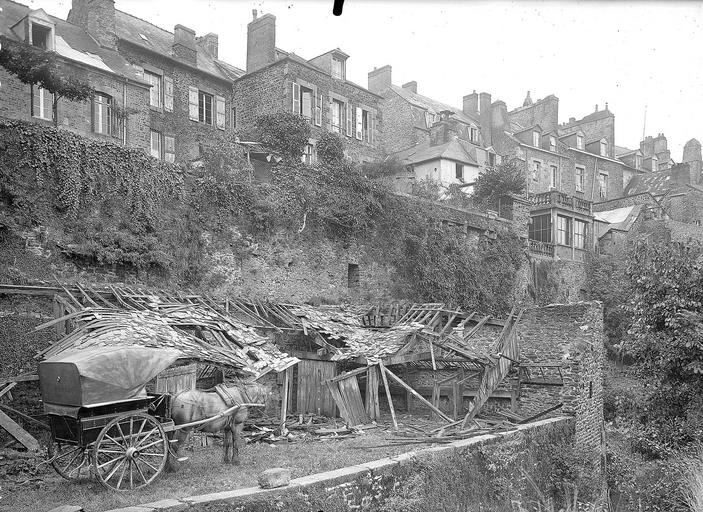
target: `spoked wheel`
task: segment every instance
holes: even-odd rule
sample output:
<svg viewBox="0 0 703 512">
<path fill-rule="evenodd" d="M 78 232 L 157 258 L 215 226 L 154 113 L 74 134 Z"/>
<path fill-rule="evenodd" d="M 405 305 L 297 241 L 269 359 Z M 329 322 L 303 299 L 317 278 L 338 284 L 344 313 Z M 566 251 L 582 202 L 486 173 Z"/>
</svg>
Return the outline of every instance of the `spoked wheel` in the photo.
<svg viewBox="0 0 703 512">
<path fill-rule="evenodd" d="M 168 455 L 168 439 L 160 423 L 154 417 L 141 413 L 126 413 L 115 418 L 102 429 L 95 443 L 93 462 L 95 475 L 104 487 L 121 491 L 139 489 L 151 483 L 163 470 L 166 464 Z"/>
<path fill-rule="evenodd" d="M 49 445 L 49 456 L 52 465 L 58 474 L 69 480 L 73 480 L 86 479 L 90 477 L 90 464 L 89 449 L 79 446 L 71 444 L 64 444 L 53 441 Z"/>
</svg>

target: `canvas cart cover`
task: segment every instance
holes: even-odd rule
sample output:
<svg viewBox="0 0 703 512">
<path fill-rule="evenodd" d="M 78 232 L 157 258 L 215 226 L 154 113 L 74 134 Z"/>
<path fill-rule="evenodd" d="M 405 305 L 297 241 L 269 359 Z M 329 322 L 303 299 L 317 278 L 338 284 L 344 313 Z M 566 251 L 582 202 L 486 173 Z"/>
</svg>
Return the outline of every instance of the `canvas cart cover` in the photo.
<svg viewBox="0 0 703 512">
<path fill-rule="evenodd" d="M 131 399 L 146 396 L 144 388 L 147 382 L 169 366 L 182 354 L 178 350 L 135 346 L 111 346 L 64 353 L 48 359 L 39 364 L 40 384 L 44 403 L 72 406 L 86 406 Z"/>
</svg>

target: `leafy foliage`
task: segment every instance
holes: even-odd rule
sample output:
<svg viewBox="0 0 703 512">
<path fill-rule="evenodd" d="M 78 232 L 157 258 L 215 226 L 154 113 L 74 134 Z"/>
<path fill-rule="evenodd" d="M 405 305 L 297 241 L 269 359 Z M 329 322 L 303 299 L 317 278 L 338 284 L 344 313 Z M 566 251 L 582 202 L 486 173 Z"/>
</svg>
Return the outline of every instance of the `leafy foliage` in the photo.
<svg viewBox="0 0 703 512">
<path fill-rule="evenodd" d="M 380 178 L 401 175 L 406 172 L 405 166 L 394 156 L 387 156 L 376 161 L 364 163 L 361 167 L 363 173 L 370 178 Z"/>
<path fill-rule="evenodd" d="M 309 121 L 299 115 L 285 112 L 274 114 L 267 114 L 259 116 L 255 119 L 256 133 L 258 139 L 265 148 L 273 152 L 279 153 L 284 158 L 288 160 L 299 161 L 303 153 L 305 147 L 309 142 L 311 130 Z"/>
<path fill-rule="evenodd" d="M 58 64 L 57 53 L 14 41 L 4 36 L 0 36 L 0 65 L 12 74 L 16 75 L 21 82 L 28 84 L 36 84 L 54 95 L 54 110 L 59 99 L 64 98 L 74 101 L 84 101 L 90 98 L 94 91 L 89 84 L 72 76 L 67 76 Z"/>
<path fill-rule="evenodd" d="M 516 161 L 509 161 L 501 164 L 495 167 L 489 167 L 482 173 L 476 179 L 473 197 L 477 203 L 482 204 L 486 207 L 493 207 L 499 197 L 514 194 L 518 195 L 523 193 L 526 185 L 524 173 Z"/>
<path fill-rule="evenodd" d="M 316 145 L 318 157 L 321 163 L 333 165 L 341 163 L 345 158 L 344 153 L 345 147 L 343 138 L 337 133 L 327 132 L 321 136 Z"/>
</svg>

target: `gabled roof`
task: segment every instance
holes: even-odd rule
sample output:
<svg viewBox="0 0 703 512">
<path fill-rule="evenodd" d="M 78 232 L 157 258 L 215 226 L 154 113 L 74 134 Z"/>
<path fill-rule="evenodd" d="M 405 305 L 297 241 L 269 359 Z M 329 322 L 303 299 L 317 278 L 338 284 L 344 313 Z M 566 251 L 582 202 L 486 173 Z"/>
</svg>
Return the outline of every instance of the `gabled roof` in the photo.
<svg viewBox="0 0 703 512">
<path fill-rule="evenodd" d="M 444 144 L 433 146 L 429 145 L 429 143 L 419 144 L 413 147 L 394 154 L 399 161 L 407 165 L 417 164 L 429 161 L 443 159 L 452 160 L 461 163 L 474 166 L 478 166 L 476 151 L 476 147 L 468 142 L 461 139 L 454 139 Z"/>
<path fill-rule="evenodd" d="M 128 78 L 141 81 L 137 69 L 127 62 L 120 54 L 115 51 L 101 47 L 83 28 L 53 16 L 47 17 L 55 26 L 55 50 L 57 54 L 67 59 L 101 70 L 121 75 Z M 0 0 L 0 34 L 17 41 L 21 40 L 20 35 L 12 29 L 18 22 L 30 14 L 43 14 L 44 10 L 32 10 L 28 6 L 9 0 Z"/>
<path fill-rule="evenodd" d="M 454 112 L 454 118 L 466 124 L 479 125 L 479 120 L 474 117 L 463 112 L 463 109 L 454 107 L 425 96 L 413 92 L 395 85 L 391 85 L 391 89 L 397 94 L 410 103 L 415 106 L 431 112 L 437 114 L 442 111 L 448 110 Z"/>
<path fill-rule="evenodd" d="M 174 57 L 172 46 L 174 41 L 174 34 L 137 17 L 119 10 L 115 10 L 115 30 L 118 38 L 138 46 L 170 58 Z M 197 53 L 196 58 L 196 65 L 197 69 L 225 80 L 231 81 L 233 71 L 239 69 L 214 58 L 196 44 Z"/>
<path fill-rule="evenodd" d="M 624 147 L 615 145 L 614 147 L 614 151 L 615 157 L 619 158 L 622 157 L 626 156 L 639 152 L 641 153 L 639 149 L 631 149 Z"/>
</svg>

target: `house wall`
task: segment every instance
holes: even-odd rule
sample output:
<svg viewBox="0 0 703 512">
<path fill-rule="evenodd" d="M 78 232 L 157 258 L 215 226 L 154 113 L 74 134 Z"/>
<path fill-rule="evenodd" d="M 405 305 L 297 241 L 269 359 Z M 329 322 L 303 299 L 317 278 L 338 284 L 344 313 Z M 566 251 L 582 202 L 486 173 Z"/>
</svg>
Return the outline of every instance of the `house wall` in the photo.
<svg viewBox="0 0 703 512">
<path fill-rule="evenodd" d="M 452 160 L 441 159 L 438 161 L 425 162 L 414 166 L 415 177 L 417 181 L 427 179 L 438 181 L 444 186 L 448 186 L 452 184 L 460 184 L 474 182 L 478 176 L 480 171 L 479 167 L 464 164 L 464 178 L 461 180 L 456 178 L 456 162 Z"/>
<path fill-rule="evenodd" d="M 539 124 L 543 132 L 553 132 L 557 130 L 558 126 L 558 98 L 553 95 L 550 95 L 545 98 L 536 102 L 532 106 L 522 107 L 514 110 L 509 113 L 510 119 L 517 122 L 521 125 L 526 128 Z"/>
<path fill-rule="evenodd" d="M 666 196 L 661 200 L 662 205 L 669 215 L 671 219 L 679 222 L 695 224 L 697 222 L 703 225 L 703 192 L 699 192 L 691 189 L 683 193 L 679 193 Z"/>
<path fill-rule="evenodd" d="M 148 86 L 126 81 L 118 76 L 81 66 L 66 64 L 65 71 L 77 79 L 86 81 L 98 91 L 111 95 L 114 103 L 120 107 L 135 111 L 129 114 L 127 125 L 127 146 L 141 148 L 148 152 L 150 145 L 149 122 L 148 112 L 149 92 Z M 31 86 L 23 83 L 0 66 L 0 116 L 39 123 L 53 127 L 53 121 L 32 117 Z M 112 136 L 93 133 L 91 101 L 79 102 L 60 98 L 57 105 L 58 127 L 91 138 L 108 140 L 119 143 L 122 139 L 122 133 L 116 133 Z"/>
<path fill-rule="evenodd" d="M 380 117 L 382 120 L 383 129 L 381 135 L 381 146 L 385 152 L 391 153 L 403 150 L 413 146 L 424 140 L 429 140 L 429 132 L 425 130 L 424 132 L 415 127 L 413 112 L 413 106 L 397 94 L 388 88 L 383 94 L 384 100 L 379 104 Z"/>
<path fill-rule="evenodd" d="M 216 78 L 180 64 L 178 62 L 124 41 L 120 41 L 118 50 L 123 57 L 131 63 L 142 67 L 146 70 L 173 79 L 173 112 L 168 112 L 162 107 L 150 106 L 148 94 L 144 110 L 148 116 L 148 131 L 153 130 L 165 135 L 175 137 L 175 161 L 187 161 L 199 157 L 199 144 L 206 142 L 223 133 L 216 125 L 216 105 L 213 99 L 213 125 L 209 125 L 189 119 L 189 86 L 193 86 L 210 94 L 225 97 L 225 131 L 231 131 L 232 86 L 230 82 Z"/>
<path fill-rule="evenodd" d="M 380 97 L 349 82 L 333 78 L 327 74 L 290 59 L 284 59 L 264 69 L 244 76 L 234 83 L 234 97 L 239 119 L 243 130 L 253 130 L 255 120 L 258 115 L 292 110 L 292 85 L 294 81 L 305 82 L 317 87 L 317 94 L 323 94 L 321 127 L 317 127 L 311 119 L 311 139 L 318 140 L 325 131 L 331 131 L 331 93 L 347 99 L 354 109 L 361 107 L 374 113 L 376 117 L 373 143 L 357 140 L 353 132 L 351 137 L 346 135 L 346 127 L 343 127 L 341 134 L 350 157 L 358 161 L 369 161 L 380 154 L 382 125 L 382 118 L 379 114 Z"/>
</svg>

